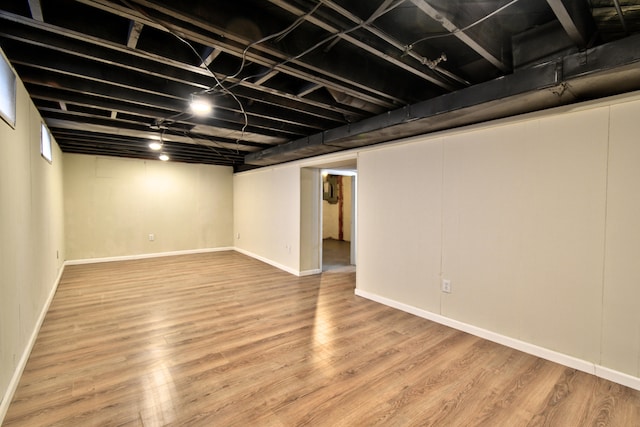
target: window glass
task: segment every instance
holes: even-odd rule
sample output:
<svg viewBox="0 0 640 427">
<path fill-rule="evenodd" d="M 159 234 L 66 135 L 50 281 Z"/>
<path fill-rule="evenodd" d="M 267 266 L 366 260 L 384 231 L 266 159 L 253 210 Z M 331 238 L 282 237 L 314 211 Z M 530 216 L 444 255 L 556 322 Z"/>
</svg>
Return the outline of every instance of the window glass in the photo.
<svg viewBox="0 0 640 427">
<path fill-rule="evenodd" d="M 2 51 L 0 51 L 0 116 L 3 119 L 13 127 L 15 127 L 16 115 L 16 77 L 7 59 Z"/>
<path fill-rule="evenodd" d="M 44 123 L 41 126 L 41 153 L 44 158 L 50 163 L 52 162 L 52 152 L 51 135 L 48 129 Z"/>
</svg>

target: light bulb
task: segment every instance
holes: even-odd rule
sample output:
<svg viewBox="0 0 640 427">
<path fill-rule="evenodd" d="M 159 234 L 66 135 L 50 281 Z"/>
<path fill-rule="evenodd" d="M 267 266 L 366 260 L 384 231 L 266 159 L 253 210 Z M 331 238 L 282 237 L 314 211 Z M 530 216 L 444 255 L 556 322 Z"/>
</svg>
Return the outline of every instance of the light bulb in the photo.
<svg viewBox="0 0 640 427">
<path fill-rule="evenodd" d="M 163 155 L 162 153 L 159 157 L 159 159 L 162 161 L 167 161 L 169 160 L 169 156 L 168 155 L 163 153 Z"/>
<path fill-rule="evenodd" d="M 148 144 L 148 145 L 150 149 L 157 151 L 161 149 L 162 149 L 163 146 L 162 143 L 153 141 L 155 142 L 152 142 Z"/>
<path fill-rule="evenodd" d="M 205 116 L 212 112 L 212 107 L 211 103 L 207 100 L 202 98 L 193 98 L 190 104 L 191 111 L 198 116 Z"/>
</svg>

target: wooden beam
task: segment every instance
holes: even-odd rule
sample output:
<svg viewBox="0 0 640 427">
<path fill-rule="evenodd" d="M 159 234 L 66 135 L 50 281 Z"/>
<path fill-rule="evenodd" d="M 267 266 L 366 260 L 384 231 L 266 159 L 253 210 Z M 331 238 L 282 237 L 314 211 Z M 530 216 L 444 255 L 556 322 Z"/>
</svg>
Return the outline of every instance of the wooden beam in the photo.
<svg viewBox="0 0 640 427">
<path fill-rule="evenodd" d="M 28 0 L 28 2 L 32 18 L 39 21 L 44 22 L 44 19 L 42 10 L 40 0 Z"/>
<path fill-rule="evenodd" d="M 139 37 L 144 26 L 144 24 L 140 22 L 136 21 L 131 21 L 128 37 L 127 44 L 128 48 L 136 48 Z"/>
</svg>

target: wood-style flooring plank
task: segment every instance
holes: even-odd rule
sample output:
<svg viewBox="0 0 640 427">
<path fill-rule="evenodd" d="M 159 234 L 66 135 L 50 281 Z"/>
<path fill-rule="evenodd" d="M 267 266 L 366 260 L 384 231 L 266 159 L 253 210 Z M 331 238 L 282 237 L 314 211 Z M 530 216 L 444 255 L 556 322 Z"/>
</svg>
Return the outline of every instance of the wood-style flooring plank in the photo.
<svg viewBox="0 0 640 427">
<path fill-rule="evenodd" d="M 296 277 L 232 251 L 67 267 L 40 332 L 3 425 L 10 426 L 345 426 L 640 426 L 640 392 L 523 353 L 353 295 L 356 277 L 352 269 L 306 277 Z"/>
</svg>

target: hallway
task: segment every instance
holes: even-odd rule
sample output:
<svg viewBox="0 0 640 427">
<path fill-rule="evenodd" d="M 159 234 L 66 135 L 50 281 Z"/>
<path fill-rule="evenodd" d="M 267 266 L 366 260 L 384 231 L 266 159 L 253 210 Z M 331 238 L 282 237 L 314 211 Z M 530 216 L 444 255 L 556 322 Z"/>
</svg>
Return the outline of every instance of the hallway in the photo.
<svg viewBox="0 0 640 427">
<path fill-rule="evenodd" d="M 351 243 L 347 241 L 342 241 L 330 238 L 326 239 L 323 239 L 323 259 L 322 268 L 323 272 L 338 270 L 341 272 L 355 272 L 355 265 L 350 264 L 350 255 Z"/>
</svg>

